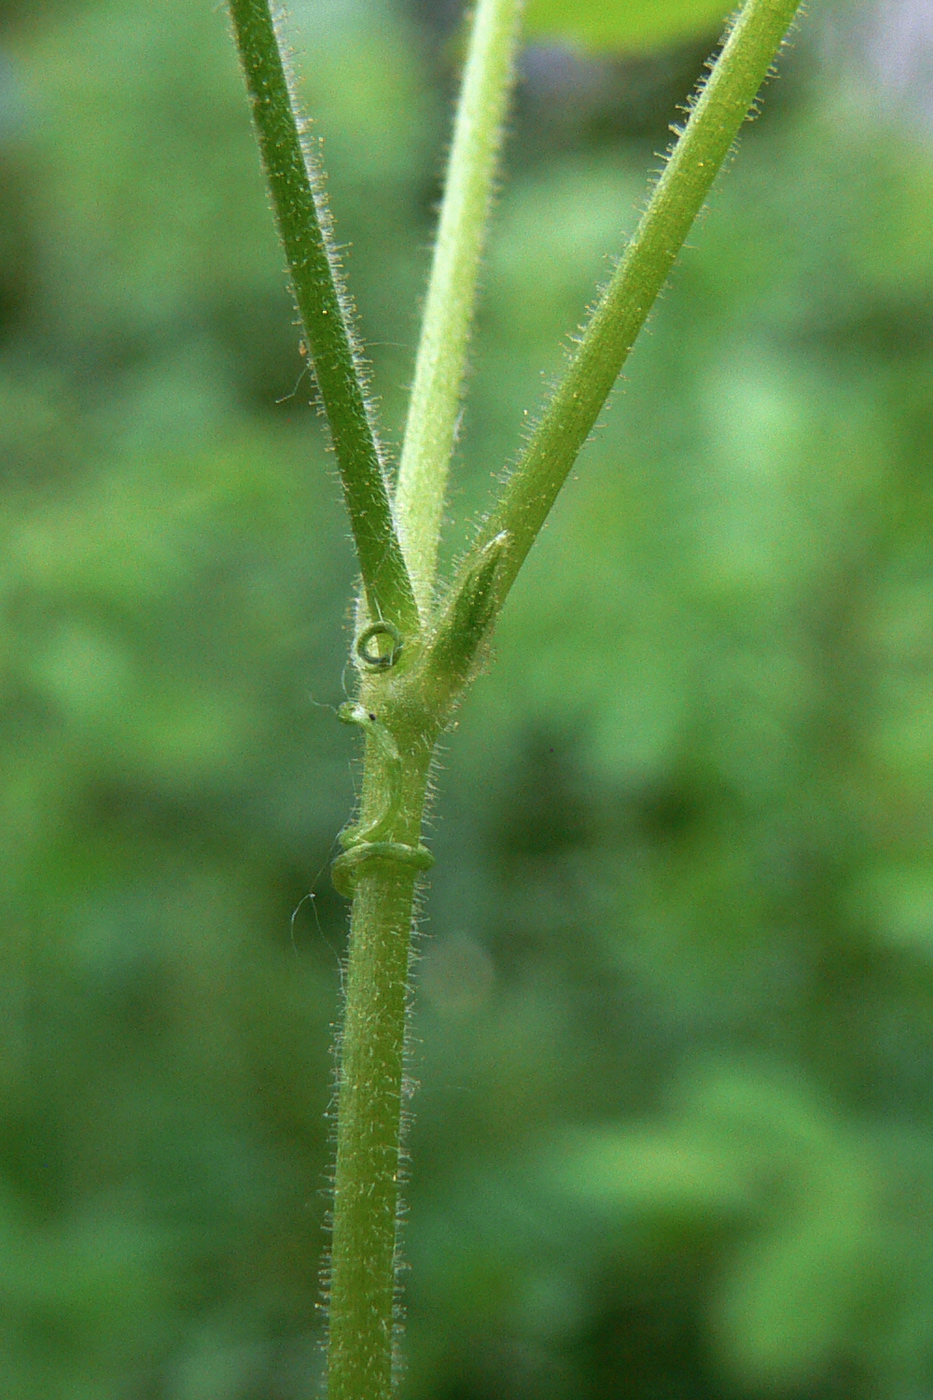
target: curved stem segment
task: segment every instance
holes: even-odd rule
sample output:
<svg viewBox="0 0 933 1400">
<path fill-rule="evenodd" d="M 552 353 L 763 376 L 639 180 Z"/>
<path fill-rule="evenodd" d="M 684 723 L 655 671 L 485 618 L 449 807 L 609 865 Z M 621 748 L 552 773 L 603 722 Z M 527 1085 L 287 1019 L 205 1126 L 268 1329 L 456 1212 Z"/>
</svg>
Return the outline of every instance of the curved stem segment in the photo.
<svg viewBox="0 0 933 1400">
<path fill-rule="evenodd" d="M 466 560 L 459 579 L 466 578 L 485 547 L 504 531 L 511 541 L 499 586 L 500 606 L 590 432 L 698 214 L 767 73 L 801 0 L 747 0 L 699 97 L 620 264 L 601 297 L 566 370 L 507 483 L 503 495 Z"/>
<path fill-rule="evenodd" d="M 447 483 L 448 466 L 453 451 L 479 267 L 512 79 L 522 0 L 478 0 L 456 120 L 425 308 L 396 492 L 396 510 L 403 547 L 423 611 L 430 605 Z"/>
<path fill-rule="evenodd" d="M 289 267 L 292 284 L 336 454 L 370 614 L 390 621 L 410 635 L 419 628 L 412 586 L 396 532 L 384 470 L 349 326 L 351 304 L 341 283 L 337 258 L 329 233 L 329 219 L 320 173 L 303 142 L 268 0 L 229 0 L 236 42 L 247 83 L 260 150 Z"/>
</svg>

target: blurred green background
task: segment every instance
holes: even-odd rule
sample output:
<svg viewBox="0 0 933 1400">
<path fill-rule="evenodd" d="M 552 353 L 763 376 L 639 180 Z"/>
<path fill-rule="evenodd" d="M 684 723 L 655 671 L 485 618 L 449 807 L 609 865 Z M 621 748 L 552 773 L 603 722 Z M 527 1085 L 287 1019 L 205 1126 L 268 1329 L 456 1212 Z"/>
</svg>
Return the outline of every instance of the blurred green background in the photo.
<svg viewBox="0 0 933 1400">
<path fill-rule="evenodd" d="M 933 1384 L 933 113 L 929 2 L 817 1 L 721 185 L 509 605 L 496 653 L 445 745 L 431 838 L 437 857 L 419 943 L 412 1045 L 405 1400 L 928 1400 Z M 4 1400 L 305 1400 L 317 1390 L 332 1060 L 347 909 L 326 871 L 354 798 L 354 736 L 337 723 L 354 568 L 333 468 L 312 406 L 223 7 L 203 0 L 4 0 L 0 11 L 0 457 L 2 464 L 0 795 L 0 1394 Z M 598 58 L 543 44 L 528 49 L 488 261 L 448 539 L 477 513 L 644 195 L 645 181 L 715 36 L 650 55 Z M 462 38 L 458 7 L 425 0 L 300 0 L 292 15 L 306 96 L 326 144 L 330 189 L 390 439 L 398 442 Z"/>
</svg>

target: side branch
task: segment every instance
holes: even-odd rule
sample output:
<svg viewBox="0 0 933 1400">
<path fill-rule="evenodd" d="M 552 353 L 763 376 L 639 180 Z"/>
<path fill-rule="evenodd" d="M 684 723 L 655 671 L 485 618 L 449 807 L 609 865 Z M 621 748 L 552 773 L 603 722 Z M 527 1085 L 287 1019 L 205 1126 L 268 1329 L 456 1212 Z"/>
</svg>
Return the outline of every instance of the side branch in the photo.
<svg viewBox="0 0 933 1400">
<path fill-rule="evenodd" d="M 595 309 L 565 373 L 504 488 L 504 492 L 464 562 L 455 589 L 460 588 L 491 541 L 506 531 L 510 542 L 497 589 L 500 607 L 616 380 L 756 96 L 801 0 L 747 0 L 694 107 L 624 256 Z"/>
<path fill-rule="evenodd" d="M 396 532 L 386 479 L 347 319 L 348 301 L 340 284 L 336 255 L 328 239 L 329 222 L 320 176 L 303 144 L 268 0 L 229 0 L 235 38 L 246 80 L 260 150 L 289 267 L 292 284 L 334 446 L 370 614 L 391 621 L 408 634 L 418 629 L 418 614 L 411 583 Z"/>
<path fill-rule="evenodd" d="M 396 511 L 404 549 L 422 607 L 430 605 L 450 459 L 453 449 L 480 261 L 513 72 L 522 0 L 478 0 L 458 107 L 426 301 L 396 491 Z"/>
</svg>

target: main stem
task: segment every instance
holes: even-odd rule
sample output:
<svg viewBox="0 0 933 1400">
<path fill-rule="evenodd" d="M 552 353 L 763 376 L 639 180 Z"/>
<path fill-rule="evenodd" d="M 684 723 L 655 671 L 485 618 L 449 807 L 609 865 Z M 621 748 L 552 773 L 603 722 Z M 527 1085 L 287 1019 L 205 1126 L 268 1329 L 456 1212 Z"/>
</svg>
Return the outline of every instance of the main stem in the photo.
<svg viewBox="0 0 933 1400">
<path fill-rule="evenodd" d="M 408 989 L 408 971 L 416 871 L 389 859 L 369 861 L 358 869 L 354 891 L 345 992 L 345 1015 L 339 1047 L 337 1148 L 329 1287 L 328 1400 L 388 1400 L 392 1393 L 402 1093 Z M 432 744 L 416 741 L 403 749 L 402 795 L 390 840 L 415 847 L 419 841 Z M 384 801 L 385 780 L 378 751 L 368 742 L 361 818 L 364 822 Z M 367 696 L 367 703 L 375 707 L 379 701 Z"/>
</svg>

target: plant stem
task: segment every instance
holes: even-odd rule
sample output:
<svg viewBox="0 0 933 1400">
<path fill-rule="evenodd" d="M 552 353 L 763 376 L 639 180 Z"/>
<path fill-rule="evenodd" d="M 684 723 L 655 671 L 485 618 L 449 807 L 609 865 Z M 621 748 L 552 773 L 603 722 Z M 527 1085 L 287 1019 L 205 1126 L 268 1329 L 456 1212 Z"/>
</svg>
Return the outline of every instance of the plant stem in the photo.
<svg viewBox="0 0 933 1400">
<path fill-rule="evenodd" d="M 371 616 L 383 645 L 367 651 L 373 628 L 364 628 L 355 651 L 363 680 L 358 696 L 340 714 L 367 734 L 360 820 L 344 832 L 344 851 L 334 871 L 354 896 L 341 1042 L 329 1311 L 328 1400 L 391 1400 L 400 1147 L 410 937 L 417 868 L 431 859 L 419 842 L 433 742 L 477 666 L 496 614 L 621 369 L 771 63 L 800 0 L 748 0 L 671 156 L 631 243 L 599 302 L 567 370 L 435 619 L 430 645 L 402 646 L 395 629 L 410 634 L 419 626 L 417 599 L 430 605 L 448 466 L 453 444 L 479 260 L 512 65 L 520 0 L 479 0 L 457 122 L 417 364 L 397 498 L 404 555 L 348 324 L 318 173 L 304 150 L 267 0 L 229 0 L 274 205 L 340 468 Z"/>
<path fill-rule="evenodd" d="M 360 866 L 355 881 L 338 1078 L 338 1118 L 329 1299 L 328 1400 L 389 1400 L 392 1387 L 402 1089 L 408 990 L 408 967 L 416 871 L 391 859 L 373 859 Z M 402 791 L 390 837 L 392 841 L 418 846 L 432 744 L 415 741 L 403 754 Z M 382 752 L 368 741 L 361 821 L 384 808 L 387 775 L 381 770 Z M 367 705 L 380 703 L 370 695 Z"/>
<path fill-rule="evenodd" d="M 361 868 L 354 890 L 338 1085 L 338 1119 L 329 1300 L 328 1400 L 389 1400 L 392 1384 L 401 1101 L 407 1001 L 407 982 L 415 871 L 388 859 Z M 512 70 L 521 0 L 480 0 L 473 23 L 429 285 L 396 495 L 396 513 L 405 554 L 422 608 L 429 606 L 480 258 Z M 403 768 L 403 797 L 391 841 L 418 845 L 431 745 L 415 743 Z M 367 742 L 361 828 L 372 811 L 383 812 L 388 775 L 379 773 L 384 754 Z M 367 697 L 367 704 L 384 711 L 378 697 Z"/>
<path fill-rule="evenodd" d="M 510 542 L 499 585 L 500 607 L 596 420 L 697 216 L 765 77 L 801 0 L 747 0 L 680 136 L 622 261 L 600 298 L 565 373 L 508 480 L 502 496 L 464 562 L 459 579 L 467 578 L 482 552 L 495 537 L 506 531 Z"/>
<path fill-rule="evenodd" d="M 479 267 L 518 41 L 521 0 L 479 0 L 473 21 L 432 264 L 396 491 L 396 511 L 403 547 L 421 608 L 426 611 L 431 599 L 450 460 L 454 444 Z"/>
<path fill-rule="evenodd" d="M 351 306 L 341 279 L 320 172 L 303 141 L 268 0 L 229 0 L 236 42 L 247 83 L 257 137 L 300 316 L 335 450 L 369 610 L 373 616 L 388 620 L 410 636 L 418 631 L 419 621 L 412 587 L 396 531 L 384 469 L 350 327 Z"/>
</svg>

